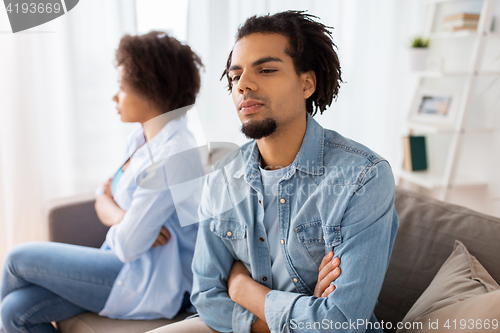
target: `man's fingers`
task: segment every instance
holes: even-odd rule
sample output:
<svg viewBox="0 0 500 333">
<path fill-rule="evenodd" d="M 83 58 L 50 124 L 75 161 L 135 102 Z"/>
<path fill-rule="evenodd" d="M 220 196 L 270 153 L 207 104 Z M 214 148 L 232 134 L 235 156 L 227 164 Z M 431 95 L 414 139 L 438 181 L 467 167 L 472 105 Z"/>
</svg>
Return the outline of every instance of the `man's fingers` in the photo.
<svg viewBox="0 0 500 333">
<path fill-rule="evenodd" d="M 335 290 L 335 285 L 331 284 L 333 285 L 330 286 L 326 289 L 325 290 L 322 294 L 321 297 L 329 297 L 327 296 Z"/>
<path fill-rule="evenodd" d="M 331 251 L 327 253 L 323 258 L 319 268 L 319 271 L 321 271 L 325 266 L 333 257 L 333 251 Z"/>
<path fill-rule="evenodd" d="M 326 289 L 325 290 L 322 294 L 321 297 L 328 297 L 328 295 L 332 293 L 335 289 L 336 288 L 335 285 L 331 284 L 333 285 L 330 286 Z"/>
<path fill-rule="evenodd" d="M 340 259 L 338 257 L 334 259 L 327 263 L 319 273 L 318 280 L 319 281 L 323 280 L 325 277 L 337 267 L 338 267 L 340 263 Z"/>
<path fill-rule="evenodd" d="M 341 272 L 339 267 L 337 267 L 334 269 L 325 276 L 324 278 L 320 280 L 319 285 L 319 289 L 320 291 L 324 291 L 330 287 L 331 282 L 335 281 L 338 276 L 339 276 Z"/>
<path fill-rule="evenodd" d="M 329 282 L 331 282 L 337 279 L 340 275 L 341 271 L 340 267 L 336 266 L 334 270 L 329 273 L 325 279 L 330 279 L 331 281 Z"/>
<path fill-rule="evenodd" d="M 327 296 L 323 296 L 326 292 L 326 295 L 330 294 L 335 288 L 334 284 L 332 284 L 340 274 L 340 268 L 337 268 L 328 275 L 325 279 L 321 281 L 319 285 L 320 291 L 322 295 L 321 297 L 325 297 Z"/>
</svg>

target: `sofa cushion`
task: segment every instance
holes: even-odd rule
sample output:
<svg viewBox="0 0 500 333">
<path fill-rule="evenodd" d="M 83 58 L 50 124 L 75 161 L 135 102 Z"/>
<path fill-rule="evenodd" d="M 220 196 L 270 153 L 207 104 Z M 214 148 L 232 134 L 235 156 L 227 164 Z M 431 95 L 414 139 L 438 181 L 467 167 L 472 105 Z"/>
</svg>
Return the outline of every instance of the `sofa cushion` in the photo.
<svg viewBox="0 0 500 333">
<path fill-rule="evenodd" d="M 188 316 L 188 313 L 179 313 L 177 316 L 170 320 L 166 319 L 150 320 L 119 320 L 102 317 L 94 313 L 88 312 L 57 323 L 58 328 L 60 333 L 141 333 L 178 321 L 182 320 Z"/>
<path fill-rule="evenodd" d="M 498 318 L 500 303 L 500 287 L 493 279 L 475 257 L 469 254 L 465 246 L 460 242 L 456 241 L 454 251 L 442 266 L 429 286 L 403 319 L 406 328 L 397 330 L 397 333 L 426 332 L 449 329 L 463 331 L 461 328 L 473 330 L 482 328 L 487 319 L 491 326 L 494 319 L 498 327 Z M 435 326 L 429 327 L 429 319 Z M 472 322 L 467 321 L 472 318 Z M 419 323 L 420 327 L 415 323 Z"/>
<path fill-rule="evenodd" d="M 405 315 L 429 285 L 442 265 L 446 260 L 453 249 L 455 240 L 460 240 L 479 261 L 491 275 L 495 281 L 500 282 L 500 219 L 482 214 L 463 207 L 439 201 L 398 187 L 396 191 L 395 205 L 400 221 L 400 225 L 389 265 L 375 311 L 378 320 L 393 323 L 401 322 Z M 392 332 L 396 330 L 385 329 L 386 332 Z"/>
</svg>

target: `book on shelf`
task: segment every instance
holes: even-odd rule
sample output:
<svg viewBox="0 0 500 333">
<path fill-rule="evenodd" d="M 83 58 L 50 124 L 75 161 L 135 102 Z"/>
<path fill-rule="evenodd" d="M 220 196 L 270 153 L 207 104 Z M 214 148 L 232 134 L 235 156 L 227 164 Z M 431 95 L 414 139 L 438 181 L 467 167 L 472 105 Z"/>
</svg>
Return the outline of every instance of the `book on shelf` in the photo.
<svg viewBox="0 0 500 333">
<path fill-rule="evenodd" d="M 462 27 L 453 27 L 447 30 L 448 31 L 453 31 L 451 32 L 458 31 L 469 31 L 473 32 L 477 31 L 477 27 L 472 28 Z"/>
<path fill-rule="evenodd" d="M 464 30 L 473 31 L 477 30 L 478 25 L 479 21 L 479 14 L 471 14 L 463 13 L 461 14 L 455 15 L 444 18 L 444 26 L 447 31 L 460 31 Z"/>
<path fill-rule="evenodd" d="M 410 135 L 403 138 L 404 155 L 403 164 L 403 168 L 407 171 L 416 171 L 427 170 L 427 160 L 426 145 L 425 136 L 416 136 Z"/>
<path fill-rule="evenodd" d="M 445 17 L 444 20 L 446 22 L 457 20 L 474 20 L 479 21 L 480 17 L 480 14 L 470 13 L 461 13 L 459 14 L 453 15 Z"/>
<path fill-rule="evenodd" d="M 473 29 L 477 29 L 478 25 L 478 22 L 474 22 L 476 23 L 460 23 L 454 24 L 456 23 L 450 24 L 446 24 L 446 26 L 448 29 L 461 28 Z"/>
<path fill-rule="evenodd" d="M 474 25 L 478 25 L 479 21 L 480 20 L 472 19 L 459 19 L 457 20 L 449 21 L 445 22 L 446 25 L 453 26 L 461 26 Z"/>
</svg>

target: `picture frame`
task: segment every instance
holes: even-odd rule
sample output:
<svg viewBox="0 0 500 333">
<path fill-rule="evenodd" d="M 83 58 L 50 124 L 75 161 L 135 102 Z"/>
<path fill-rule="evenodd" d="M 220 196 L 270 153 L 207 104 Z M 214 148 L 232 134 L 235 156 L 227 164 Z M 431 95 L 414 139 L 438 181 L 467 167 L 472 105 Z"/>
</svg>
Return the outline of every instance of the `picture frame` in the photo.
<svg viewBox="0 0 500 333">
<path fill-rule="evenodd" d="M 457 112 L 460 99 L 460 95 L 459 91 L 430 89 L 420 88 L 416 92 L 411 109 L 409 120 L 412 122 L 441 127 L 446 128 L 454 128 L 457 116 Z"/>
</svg>

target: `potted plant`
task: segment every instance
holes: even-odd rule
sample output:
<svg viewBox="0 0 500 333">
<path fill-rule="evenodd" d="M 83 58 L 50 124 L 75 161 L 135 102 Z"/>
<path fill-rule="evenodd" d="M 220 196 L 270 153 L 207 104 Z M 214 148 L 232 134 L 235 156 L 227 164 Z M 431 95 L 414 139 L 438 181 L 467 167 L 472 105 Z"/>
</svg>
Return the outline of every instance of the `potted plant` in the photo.
<svg viewBox="0 0 500 333">
<path fill-rule="evenodd" d="M 410 62 L 410 69 L 416 71 L 420 71 L 425 69 L 426 65 L 426 60 L 428 56 L 429 52 L 430 38 L 424 38 L 419 36 L 411 39 Z"/>
</svg>

